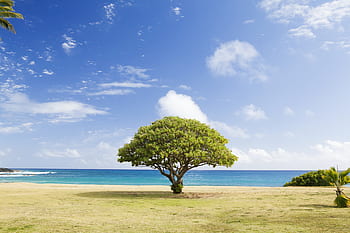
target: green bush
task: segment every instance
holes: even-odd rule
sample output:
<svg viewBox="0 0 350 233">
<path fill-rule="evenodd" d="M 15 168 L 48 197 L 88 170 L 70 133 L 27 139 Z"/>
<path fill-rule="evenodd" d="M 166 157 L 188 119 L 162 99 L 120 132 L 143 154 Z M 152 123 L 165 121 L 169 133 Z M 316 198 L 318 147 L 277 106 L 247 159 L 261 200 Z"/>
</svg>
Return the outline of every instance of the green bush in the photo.
<svg viewBox="0 0 350 233">
<path fill-rule="evenodd" d="M 297 177 L 295 177 L 290 181 L 283 185 L 285 186 L 331 186 L 332 184 L 328 181 L 326 177 L 327 177 L 326 170 L 317 170 L 319 171 L 314 171 L 308 172 Z"/>
<path fill-rule="evenodd" d="M 337 206 L 337 207 L 341 208 L 345 208 L 349 206 L 350 202 L 349 198 L 347 197 L 343 194 L 339 195 L 338 195 L 335 200 L 334 202 Z"/>
</svg>

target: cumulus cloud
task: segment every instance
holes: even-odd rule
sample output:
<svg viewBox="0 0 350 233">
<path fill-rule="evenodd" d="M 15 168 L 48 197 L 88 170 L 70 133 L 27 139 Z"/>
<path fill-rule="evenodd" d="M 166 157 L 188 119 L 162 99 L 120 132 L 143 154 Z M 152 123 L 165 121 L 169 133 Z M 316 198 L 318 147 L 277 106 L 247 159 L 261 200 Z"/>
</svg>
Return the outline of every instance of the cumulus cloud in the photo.
<svg viewBox="0 0 350 233">
<path fill-rule="evenodd" d="M 281 169 L 303 169 L 307 170 L 312 169 L 326 169 L 330 167 L 339 165 L 341 170 L 349 167 L 350 161 L 350 142 L 344 141 L 326 140 L 324 142 L 304 148 L 302 152 L 287 150 L 283 148 L 268 149 L 262 148 L 250 148 L 246 149 L 232 148 L 233 153 L 239 157 L 236 167 L 239 169 L 272 169 L 276 168 Z"/>
<path fill-rule="evenodd" d="M 258 120 L 267 119 L 267 117 L 264 111 L 260 108 L 252 104 L 244 106 L 241 110 L 237 112 L 238 115 L 242 115 L 246 120 Z"/>
<path fill-rule="evenodd" d="M 178 116 L 184 118 L 195 119 L 200 121 L 204 123 L 208 123 L 208 119 L 206 115 L 202 112 L 200 108 L 193 100 L 190 96 L 185 95 L 181 94 L 177 94 L 175 91 L 171 90 L 166 95 L 166 96 L 160 98 L 158 102 L 158 107 L 159 115 L 163 117 L 168 116 Z"/>
<path fill-rule="evenodd" d="M 238 138 L 236 137 L 245 138 L 249 138 L 248 134 L 242 129 L 238 127 L 233 127 L 226 124 L 222 122 L 209 120 L 207 116 L 193 100 L 192 97 L 185 95 L 181 94 L 177 94 L 175 91 L 171 90 L 164 96 L 159 99 L 157 106 L 158 112 L 161 117 L 170 116 L 176 116 L 189 119 L 195 119 L 203 123 L 205 123 L 218 130 L 222 132 L 226 135 L 232 138 Z"/>
<path fill-rule="evenodd" d="M 207 58 L 206 62 L 207 66 L 214 75 L 221 76 L 231 77 L 239 75 L 242 76 L 248 76 L 252 80 L 257 80 L 264 81 L 268 79 L 267 75 L 265 73 L 265 68 L 261 61 L 261 57 L 259 53 L 254 46 L 247 42 L 236 40 L 223 43 L 215 50 L 214 54 Z"/>
<path fill-rule="evenodd" d="M 77 47 L 78 43 L 77 45 L 76 39 L 75 41 L 72 37 L 70 37 L 65 34 L 62 36 L 64 39 L 64 41 L 61 46 L 66 54 L 69 55 L 74 48 Z"/>
<path fill-rule="evenodd" d="M 312 38 L 316 37 L 315 31 L 321 29 L 332 29 L 335 25 L 340 25 L 344 20 L 350 16 L 350 1 L 346 0 L 332 0 L 325 2 L 320 2 L 308 0 L 264 0 L 260 2 L 260 7 L 268 13 L 268 17 L 278 22 L 287 24 L 292 22 L 295 23 L 301 22 L 298 27 L 290 29 L 289 32 L 290 36 Z"/>
</svg>

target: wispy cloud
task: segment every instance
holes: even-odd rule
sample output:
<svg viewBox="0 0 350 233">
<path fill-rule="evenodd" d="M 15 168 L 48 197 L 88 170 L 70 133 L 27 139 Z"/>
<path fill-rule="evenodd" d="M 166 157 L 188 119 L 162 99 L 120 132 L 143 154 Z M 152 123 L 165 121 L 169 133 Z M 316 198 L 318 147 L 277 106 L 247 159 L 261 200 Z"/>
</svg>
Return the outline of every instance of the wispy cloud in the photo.
<svg viewBox="0 0 350 233">
<path fill-rule="evenodd" d="M 174 7 L 173 9 L 172 7 L 172 12 L 173 10 L 174 14 L 178 16 L 181 15 L 181 10 L 183 10 L 179 7 Z"/>
<path fill-rule="evenodd" d="M 114 3 L 110 3 L 110 4 L 103 6 L 105 11 L 105 16 L 107 20 L 108 23 L 111 24 L 114 22 L 114 18 L 116 15 L 116 7 Z"/>
<path fill-rule="evenodd" d="M 117 67 L 112 66 L 111 69 L 117 69 L 117 71 L 123 75 L 133 78 L 141 78 L 145 79 L 151 77 L 145 73 L 149 70 L 148 69 L 133 67 L 135 66 L 125 65 L 126 66 L 120 65 L 115 66 Z"/>
<path fill-rule="evenodd" d="M 183 84 L 178 86 L 180 87 L 178 88 L 189 91 L 190 90 L 191 90 L 193 89 L 189 86 Z"/>
<path fill-rule="evenodd" d="M 287 106 L 286 106 L 283 111 L 284 115 L 289 116 L 294 116 L 295 114 L 294 110 Z"/>
<path fill-rule="evenodd" d="M 207 58 L 207 66 L 211 71 L 214 75 L 230 77 L 237 76 L 248 76 L 249 79 L 253 80 L 257 80 L 264 81 L 268 79 L 267 75 L 265 73 L 265 67 L 261 61 L 261 57 L 259 53 L 254 46 L 247 42 L 236 40 L 223 43 L 215 50 L 214 54 Z"/>
<path fill-rule="evenodd" d="M 47 75 L 51 75 L 50 76 L 54 74 L 54 72 L 50 70 L 46 69 L 44 69 L 42 73 Z"/>
<path fill-rule="evenodd" d="M 264 111 L 260 108 L 252 104 L 244 106 L 241 110 L 237 112 L 238 115 L 242 115 L 246 120 L 258 120 L 267 119 L 267 117 Z"/>
<path fill-rule="evenodd" d="M 102 91 L 89 93 L 88 95 L 92 96 L 109 95 L 125 95 L 129 94 L 134 93 L 134 91 L 129 89 L 114 89 L 110 90 L 104 90 Z"/>
<path fill-rule="evenodd" d="M 13 125 L 9 126 L 9 125 L 0 124 L 0 134 L 8 134 L 21 133 L 27 131 L 32 131 L 32 129 L 33 123 L 27 122 L 28 123 L 23 123 L 19 125 Z"/>
<path fill-rule="evenodd" d="M 100 115 L 107 114 L 107 111 L 99 110 L 94 107 L 93 106 L 76 101 L 63 101 L 41 102 L 37 102 L 29 99 L 29 97 L 24 93 L 19 91 L 25 87 L 18 85 L 12 85 L 8 84 L 6 85 L 2 85 L 0 89 L 1 90 L 0 99 L 0 107 L 4 112 L 11 113 L 21 113 L 35 115 L 47 115 L 51 117 L 51 122 L 58 122 L 65 121 L 69 122 L 78 121 L 91 115 Z"/>
<path fill-rule="evenodd" d="M 61 46 L 66 54 L 69 55 L 71 53 L 72 49 L 76 48 L 78 44 L 77 45 L 77 41 L 72 38 L 73 37 L 68 36 L 65 34 L 61 37 L 63 37 L 64 41 L 61 45 Z"/>
<path fill-rule="evenodd" d="M 333 0 L 325 2 L 306 0 L 264 0 L 258 5 L 268 13 L 268 17 L 278 22 L 288 24 L 292 22 L 300 25 L 290 29 L 289 34 L 296 37 L 315 38 L 316 36 L 315 31 L 322 29 L 332 29 L 336 26 L 341 26 L 341 24 L 346 18 L 350 17 L 350 1 L 346 0 Z M 301 21 L 301 23 L 297 23 Z"/>
<path fill-rule="evenodd" d="M 37 155 L 37 156 L 45 158 L 49 157 L 50 158 L 80 158 L 81 156 L 80 152 L 79 151 L 75 149 L 68 148 L 64 150 L 58 150 L 44 149 L 40 151 Z"/>
<path fill-rule="evenodd" d="M 148 88 L 152 86 L 153 85 L 142 83 L 125 82 L 113 82 L 109 83 L 103 83 L 99 84 L 99 86 L 105 88 L 116 87 L 133 88 Z"/>
</svg>

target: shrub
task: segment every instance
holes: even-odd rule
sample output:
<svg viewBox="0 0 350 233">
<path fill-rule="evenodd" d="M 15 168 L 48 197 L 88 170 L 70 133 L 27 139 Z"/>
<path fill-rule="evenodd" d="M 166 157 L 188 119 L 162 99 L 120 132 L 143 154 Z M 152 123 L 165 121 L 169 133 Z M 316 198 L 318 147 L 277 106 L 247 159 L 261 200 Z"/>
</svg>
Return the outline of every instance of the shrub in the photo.
<svg viewBox="0 0 350 233">
<path fill-rule="evenodd" d="M 299 176 L 292 178 L 292 180 L 283 185 L 286 186 L 329 186 L 333 185 L 327 180 L 327 177 L 326 170 L 317 170 L 319 171 L 314 171 L 308 172 Z"/>
<path fill-rule="evenodd" d="M 349 206 L 350 205 L 350 201 L 348 197 L 347 197 L 343 194 L 339 195 L 338 195 L 334 201 L 334 202 L 337 206 L 337 207 L 341 208 L 345 208 Z"/>
</svg>

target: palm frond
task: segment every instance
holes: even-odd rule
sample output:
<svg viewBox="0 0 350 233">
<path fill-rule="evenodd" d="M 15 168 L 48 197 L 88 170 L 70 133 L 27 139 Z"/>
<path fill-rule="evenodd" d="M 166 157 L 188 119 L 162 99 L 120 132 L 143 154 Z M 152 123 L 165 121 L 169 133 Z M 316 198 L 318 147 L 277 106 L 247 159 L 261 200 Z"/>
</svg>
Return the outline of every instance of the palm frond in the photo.
<svg viewBox="0 0 350 233">
<path fill-rule="evenodd" d="M 1 18 L 0 19 L 0 27 L 2 27 L 14 33 L 16 33 L 16 32 L 13 26 L 8 20 Z"/>
<path fill-rule="evenodd" d="M 15 10 L 11 7 L 5 6 L 0 6 L 0 12 L 3 11 L 13 11 Z"/>
<path fill-rule="evenodd" d="M 0 10 L 0 18 L 14 18 L 23 19 L 23 15 L 19 13 L 11 12 L 4 12 L 6 11 L 2 12 Z"/>
<path fill-rule="evenodd" d="M 13 0 L 0 0 L 0 6 L 7 6 L 11 7 L 15 5 L 14 4 Z"/>
</svg>

